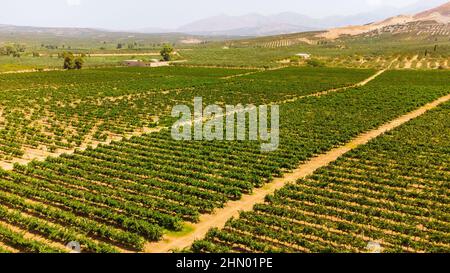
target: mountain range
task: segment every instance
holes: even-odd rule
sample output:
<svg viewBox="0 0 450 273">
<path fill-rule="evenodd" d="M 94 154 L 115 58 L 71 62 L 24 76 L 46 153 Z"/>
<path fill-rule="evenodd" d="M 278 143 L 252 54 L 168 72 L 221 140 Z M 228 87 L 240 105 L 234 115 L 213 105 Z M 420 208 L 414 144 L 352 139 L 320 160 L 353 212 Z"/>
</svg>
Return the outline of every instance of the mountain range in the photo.
<svg viewBox="0 0 450 273">
<path fill-rule="evenodd" d="M 348 16 L 333 16 L 322 18 L 314 18 L 293 12 L 287 12 L 271 15 L 263 15 L 254 13 L 238 16 L 231 16 L 223 14 L 203 19 L 187 24 L 176 29 L 165 29 L 145 28 L 134 31 L 145 33 L 166 32 L 176 32 L 196 35 L 215 36 L 213 35 L 228 36 L 262 36 L 293 33 L 341 27 L 352 25 L 363 25 L 382 20 L 386 18 L 402 14 L 414 14 L 442 3 L 442 0 L 429 0 L 425 1 L 419 1 L 412 5 L 403 8 L 385 7 L 376 9 L 369 13 L 364 13 Z"/>
<path fill-rule="evenodd" d="M 40 37 L 79 38 L 88 38 L 94 40 L 104 41 L 108 38 L 115 39 L 150 39 L 155 42 L 166 41 L 174 42 L 179 41 L 187 41 L 191 44 L 204 39 L 213 40 L 218 40 L 229 37 L 248 36 L 252 37 L 294 33 L 317 30 L 328 30 L 322 33 L 322 38 L 334 39 L 342 35 L 354 35 L 374 31 L 390 25 L 404 24 L 416 21 L 434 21 L 438 24 L 450 24 L 450 1 L 433 9 L 432 3 L 442 3 L 442 0 L 428 0 L 418 2 L 414 5 L 401 9 L 379 9 L 369 13 L 350 16 L 336 16 L 317 19 L 292 12 L 288 12 L 272 15 L 249 14 L 241 16 L 220 15 L 193 22 L 177 29 L 169 30 L 150 28 L 117 32 L 117 31 L 88 28 L 56 28 L 31 27 L 7 25 L 0 25 L 0 40 L 7 40 Z M 398 15 L 400 14 L 414 14 L 412 15 Z"/>
<path fill-rule="evenodd" d="M 422 23 L 422 29 L 416 29 L 419 31 L 425 31 L 423 23 L 432 22 L 432 28 L 426 31 L 436 32 L 436 31 L 441 28 L 445 34 L 450 28 L 450 1 L 444 4 L 434 8 L 411 15 L 399 15 L 388 18 L 387 19 L 364 25 L 342 27 L 329 29 L 325 32 L 319 34 L 318 37 L 322 38 L 333 39 L 337 38 L 343 35 L 356 35 L 376 31 L 380 31 L 387 28 L 397 28 L 403 26 L 407 26 L 416 23 Z"/>
</svg>

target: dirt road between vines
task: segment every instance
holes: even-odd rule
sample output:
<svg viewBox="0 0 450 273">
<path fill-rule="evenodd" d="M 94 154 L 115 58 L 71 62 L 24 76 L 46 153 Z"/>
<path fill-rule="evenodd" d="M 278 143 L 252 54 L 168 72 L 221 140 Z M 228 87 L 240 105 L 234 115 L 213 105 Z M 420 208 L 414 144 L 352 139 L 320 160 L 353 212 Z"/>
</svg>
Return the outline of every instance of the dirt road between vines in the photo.
<svg viewBox="0 0 450 273">
<path fill-rule="evenodd" d="M 341 91 L 357 87 L 361 87 L 366 85 L 370 82 L 374 80 L 379 76 L 384 73 L 387 69 L 384 69 L 377 72 L 373 75 L 366 79 L 358 83 L 347 86 L 336 88 L 331 89 L 314 93 L 306 95 L 299 96 L 285 100 L 273 103 L 271 104 L 282 104 L 287 103 L 294 102 L 301 99 L 309 97 L 317 97 L 329 94 L 330 93 Z"/>
<path fill-rule="evenodd" d="M 409 121 L 422 115 L 428 111 L 436 107 L 445 102 L 450 101 L 450 94 L 399 117 L 377 128 L 361 134 L 343 146 L 333 149 L 326 153 L 313 158 L 302 164 L 296 169 L 290 173 L 285 174 L 282 178 L 278 178 L 261 188 L 254 190 L 253 194 L 243 196 L 240 200 L 228 202 L 222 209 L 218 209 L 212 214 L 202 215 L 199 222 L 191 225 L 192 232 L 179 236 L 173 235 L 165 235 L 161 241 L 153 243 L 148 243 L 145 247 L 145 252 L 152 253 L 165 253 L 190 247 L 195 240 L 203 238 L 211 228 L 223 228 L 228 220 L 232 217 L 238 217 L 240 211 L 252 211 L 254 204 L 263 203 L 265 196 L 272 194 L 277 190 L 280 189 L 288 183 L 304 178 L 312 174 L 318 169 L 326 166 L 348 152 L 359 146 L 367 143 L 371 140 L 387 132 L 392 130 Z"/>
</svg>

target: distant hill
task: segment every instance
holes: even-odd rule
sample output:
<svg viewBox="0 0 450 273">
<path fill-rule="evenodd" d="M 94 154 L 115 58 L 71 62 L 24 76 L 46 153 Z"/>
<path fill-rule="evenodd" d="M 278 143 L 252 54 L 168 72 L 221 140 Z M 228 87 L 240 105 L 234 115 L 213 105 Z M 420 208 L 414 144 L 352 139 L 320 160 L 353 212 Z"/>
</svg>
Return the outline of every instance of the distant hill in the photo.
<svg viewBox="0 0 450 273">
<path fill-rule="evenodd" d="M 349 16 L 334 16 L 318 19 L 292 12 L 287 12 L 271 15 L 250 14 L 239 16 L 220 15 L 196 21 L 174 30 L 151 28 L 143 28 L 131 31 L 114 31 L 90 28 L 61 28 L 0 25 L 0 44 L 6 42 L 62 43 L 66 40 L 72 44 L 83 46 L 88 41 L 90 46 L 96 45 L 100 48 L 102 43 L 134 42 L 151 43 L 172 43 L 195 44 L 205 41 L 214 41 L 253 37 L 272 36 L 305 32 L 320 31 L 317 35 L 317 39 L 334 39 L 344 36 L 350 36 L 367 34 L 374 35 L 378 33 L 406 30 L 410 32 L 420 32 L 421 25 L 427 30 L 437 29 L 444 34 L 450 21 L 450 2 L 424 11 L 425 7 L 429 8 L 432 3 L 442 3 L 442 0 L 426 0 L 401 9 L 389 8 L 376 9 L 370 13 L 365 13 Z M 302 36 L 294 43 L 315 43 Z M 404 28 L 399 27 L 391 28 L 400 25 L 409 25 Z M 416 22 L 428 22 L 426 25 Z M 437 25 L 432 27 L 429 22 Z M 412 15 L 397 15 L 399 14 L 414 14 Z"/>
<path fill-rule="evenodd" d="M 76 47 L 102 47 L 108 44 L 111 46 L 118 43 L 140 43 L 147 44 L 174 43 L 182 43 L 195 40 L 201 42 L 207 40 L 222 40 L 224 37 L 209 37 L 186 34 L 178 33 L 162 33 L 154 34 L 130 32 L 116 32 L 107 30 L 87 28 L 63 28 L 39 27 L 4 25 L 0 25 L 0 47 L 2 43 L 26 43 L 30 45 L 50 44 L 59 45 L 67 44 Z"/>
<path fill-rule="evenodd" d="M 450 33 L 450 23 L 448 23 L 450 2 L 445 4 L 425 11 L 421 10 L 412 15 L 399 15 L 383 19 L 372 23 L 336 28 L 332 28 L 328 30 L 295 33 L 249 38 L 227 43 L 237 46 L 245 47 L 250 46 L 254 47 L 271 48 L 287 47 L 302 44 L 316 45 L 320 44 L 332 46 L 325 40 L 337 40 L 335 46 L 343 46 L 339 42 L 340 38 L 345 39 L 349 38 L 362 41 L 366 38 L 377 38 L 388 39 L 392 41 L 405 40 L 433 40 L 437 39 L 441 40 L 449 41 Z"/>
<path fill-rule="evenodd" d="M 450 2 L 448 2 L 448 3 L 432 9 L 416 14 L 413 18 L 414 20 L 419 21 L 436 21 L 436 22 L 445 24 L 450 23 Z"/>
<path fill-rule="evenodd" d="M 240 16 L 219 15 L 193 22 L 171 31 L 191 34 L 202 35 L 242 36 L 261 36 L 296 33 L 307 31 L 323 30 L 352 25 L 363 25 L 383 20 L 386 18 L 395 16 L 399 14 L 413 14 L 443 2 L 440 0 L 428 0 L 426 1 L 419 1 L 412 5 L 403 8 L 385 7 L 375 9 L 371 12 L 347 16 L 331 16 L 323 18 L 314 18 L 293 12 L 286 12 L 272 15 L 248 14 Z M 151 32 L 151 28 L 146 32 Z"/>
<path fill-rule="evenodd" d="M 14 33 L 18 34 L 22 33 L 30 35 L 36 34 L 37 35 L 42 34 L 46 34 L 58 36 L 76 37 L 83 36 L 90 36 L 101 35 L 105 32 L 100 30 L 95 29 L 83 28 L 60 28 L 38 27 L 24 26 L 4 25 L 0 24 L 0 33 L 7 33 L 14 34 Z"/>
<path fill-rule="evenodd" d="M 398 34 L 402 32 L 414 35 L 423 34 L 424 32 L 433 34 L 438 33 L 442 33 L 442 35 L 448 35 L 450 28 L 450 1 L 440 6 L 412 15 L 399 15 L 380 21 L 369 24 L 356 26 L 350 26 L 330 29 L 326 32 L 319 34 L 319 38 L 334 39 L 344 36 L 350 36 L 359 35 L 367 33 L 371 33 L 373 35 L 375 33 L 382 33 L 389 32 Z"/>
<path fill-rule="evenodd" d="M 8 35 L 11 37 L 26 35 L 27 37 L 42 36 L 67 37 L 66 38 L 95 38 L 101 39 L 105 37 L 122 38 L 128 38 L 132 37 L 143 38 L 155 37 L 180 36 L 185 36 L 187 35 L 173 33 L 164 35 L 162 34 L 148 34 L 128 32 L 117 32 L 106 30 L 101 29 L 85 28 L 71 28 L 45 27 L 23 26 L 8 25 L 4 25 L 0 24 L 0 35 Z"/>
<path fill-rule="evenodd" d="M 310 26 L 302 26 L 299 24 L 311 25 L 313 20 L 307 17 L 293 13 L 284 13 L 271 16 L 265 16 L 257 14 L 251 14 L 240 16 L 236 16 L 220 15 L 204 19 L 188 24 L 177 29 L 180 32 L 201 35 L 229 35 L 252 36 L 259 36 L 284 33 L 308 31 L 314 28 Z"/>
</svg>

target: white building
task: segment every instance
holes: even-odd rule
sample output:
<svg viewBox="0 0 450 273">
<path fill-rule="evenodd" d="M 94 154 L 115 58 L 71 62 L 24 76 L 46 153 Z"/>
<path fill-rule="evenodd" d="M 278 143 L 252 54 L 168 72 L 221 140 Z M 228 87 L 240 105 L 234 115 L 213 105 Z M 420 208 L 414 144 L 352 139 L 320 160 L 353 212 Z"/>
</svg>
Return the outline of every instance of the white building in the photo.
<svg viewBox="0 0 450 273">
<path fill-rule="evenodd" d="M 139 60 L 125 60 L 124 62 L 123 60 L 123 65 L 131 67 L 154 67 L 169 66 L 170 64 L 170 62 L 164 62 L 158 61 L 154 62 L 150 62 Z"/>
<path fill-rule="evenodd" d="M 295 55 L 298 56 L 304 59 L 310 59 L 311 57 L 311 55 L 306 53 L 299 53 Z"/>
</svg>

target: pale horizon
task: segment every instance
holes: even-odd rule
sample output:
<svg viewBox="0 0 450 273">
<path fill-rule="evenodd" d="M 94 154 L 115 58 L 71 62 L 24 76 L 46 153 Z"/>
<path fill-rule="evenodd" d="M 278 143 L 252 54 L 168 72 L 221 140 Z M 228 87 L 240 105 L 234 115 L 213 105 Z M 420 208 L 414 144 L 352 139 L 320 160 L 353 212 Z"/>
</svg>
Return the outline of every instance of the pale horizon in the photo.
<svg viewBox="0 0 450 273">
<path fill-rule="evenodd" d="M 236 16 L 254 13 L 265 15 L 276 14 L 286 12 L 292 12 L 308 16 L 312 18 L 322 18 L 332 16 L 349 16 L 383 10 L 406 8 L 413 5 L 419 4 L 427 9 L 448 2 L 445 0 L 362 0 L 344 0 L 339 2 L 328 0 L 317 0 L 313 2 L 305 0 L 288 0 L 268 1 L 248 0 L 244 1 L 228 0 L 216 0 L 212 5 L 210 1 L 202 0 L 187 1 L 177 0 L 171 1 L 171 5 L 167 8 L 169 12 L 164 12 L 165 7 L 164 3 L 158 2 L 154 3 L 142 0 L 128 0 L 125 6 L 122 1 L 110 0 L 44 0 L 40 1 L 24 0 L 2 3 L 2 9 L 9 12 L 0 13 L 0 24 L 27 26 L 52 27 L 72 27 L 93 28 L 113 30 L 133 30 L 149 28 L 175 29 L 191 22 L 202 19 L 223 14 Z"/>
</svg>

